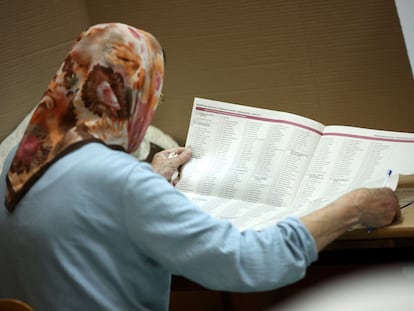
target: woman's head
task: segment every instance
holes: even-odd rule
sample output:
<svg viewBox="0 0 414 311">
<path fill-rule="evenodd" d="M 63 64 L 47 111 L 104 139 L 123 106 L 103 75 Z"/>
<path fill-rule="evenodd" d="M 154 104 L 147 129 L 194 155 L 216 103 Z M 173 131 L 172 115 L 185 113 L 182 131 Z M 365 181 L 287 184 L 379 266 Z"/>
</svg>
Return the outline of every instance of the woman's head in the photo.
<svg viewBox="0 0 414 311">
<path fill-rule="evenodd" d="M 164 74 L 164 65 L 162 48 L 153 36 L 146 32 L 124 24 L 113 23 L 96 25 L 91 27 L 79 36 L 50 85 L 40 104 L 50 104 L 49 109 L 60 110 L 57 106 L 76 119 L 77 132 L 73 129 L 75 135 L 91 135 L 109 145 L 119 145 L 129 152 L 135 151 L 138 147 L 152 118 L 161 93 Z M 39 112 L 44 116 L 44 111 Z M 63 130 L 66 124 L 62 124 Z"/>
<path fill-rule="evenodd" d="M 88 142 L 99 141 L 113 148 L 119 148 L 131 153 L 138 148 L 152 119 L 161 95 L 164 73 L 164 60 L 162 48 L 158 42 L 151 34 L 128 25 L 116 23 L 94 25 L 79 35 L 58 71 L 53 78 L 35 110 L 17 150 L 8 174 L 9 191 L 6 202 L 13 201 L 12 197 L 19 193 L 34 182 L 49 165 L 68 152 Z"/>
</svg>

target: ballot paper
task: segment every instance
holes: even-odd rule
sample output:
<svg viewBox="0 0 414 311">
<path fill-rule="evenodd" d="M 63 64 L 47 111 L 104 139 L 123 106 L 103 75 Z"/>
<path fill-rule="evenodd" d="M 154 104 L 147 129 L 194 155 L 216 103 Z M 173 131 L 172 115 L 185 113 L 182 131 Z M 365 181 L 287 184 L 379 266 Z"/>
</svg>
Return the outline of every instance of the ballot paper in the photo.
<svg viewBox="0 0 414 311">
<path fill-rule="evenodd" d="M 324 206 L 350 190 L 361 187 L 383 187 L 385 178 L 386 186 L 396 190 L 399 174 L 413 174 L 414 133 L 396 132 L 344 126 L 326 126 L 314 120 L 293 114 L 199 98 L 195 98 L 185 147 L 192 148 L 193 158 L 183 167 L 177 188 L 204 210 L 218 218 L 231 220 L 241 231 L 250 228 L 259 230 L 288 216 L 302 216 Z"/>
</svg>

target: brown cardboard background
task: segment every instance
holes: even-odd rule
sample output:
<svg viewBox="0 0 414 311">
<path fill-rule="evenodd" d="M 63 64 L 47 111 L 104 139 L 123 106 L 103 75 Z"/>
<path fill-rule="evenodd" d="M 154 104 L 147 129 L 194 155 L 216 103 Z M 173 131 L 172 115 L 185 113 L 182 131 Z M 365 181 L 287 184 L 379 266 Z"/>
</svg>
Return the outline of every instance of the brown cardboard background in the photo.
<svg viewBox="0 0 414 311">
<path fill-rule="evenodd" d="M 167 53 L 167 75 L 165 90 L 168 105 L 162 106 L 156 115 L 155 122 L 163 129 L 184 142 L 193 97 L 198 96 L 298 113 L 324 122 L 395 130 L 414 131 L 410 116 L 413 112 L 414 86 L 397 14 L 393 1 L 339 1 L 280 1 L 188 1 L 152 2 L 140 7 L 131 0 L 118 6 L 109 1 L 87 0 L 91 21 L 120 20 L 129 23 L 134 23 L 154 33 L 162 43 Z"/>
<path fill-rule="evenodd" d="M 14 129 L 27 113 L 31 111 L 47 88 L 50 81 L 60 65 L 69 49 L 73 40 L 78 33 L 88 26 L 89 21 L 85 4 L 83 0 L 64 1 L 40 0 L 36 1 L 20 0 L 0 1 L 0 141 Z"/>
<path fill-rule="evenodd" d="M 31 2 L 18 0 L 8 4 L 1 4 L 1 17 L 5 15 L 8 25 L 16 21 L 30 29 L 29 34 L 13 26 L 2 27 L 2 39 L 6 37 L 8 52 L 2 49 L 0 57 L 1 71 L 7 73 L 1 77 L 0 137 L 4 136 L 37 102 L 67 51 L 73 38 L 88 24 L 113 21 L 125 22 L 153 33 L 164 46 L 167 56 L 167 72 L 164 90 L 168 101 L 159 108 L 153 123 L 183 144 L 185 140 L 193 100 L 195 96 L 298 113 L 328 124 L 342 124 L 391 130 L 414 131 L 411 118 L 414 112 L 414 86 L 394 1 L 320 0 L 230 1 L 133 1 L 91 0 L 70 2 L 45 0 L 32 4 L 30 11 L 18 10 L 19 5 Z"/>
</svg>

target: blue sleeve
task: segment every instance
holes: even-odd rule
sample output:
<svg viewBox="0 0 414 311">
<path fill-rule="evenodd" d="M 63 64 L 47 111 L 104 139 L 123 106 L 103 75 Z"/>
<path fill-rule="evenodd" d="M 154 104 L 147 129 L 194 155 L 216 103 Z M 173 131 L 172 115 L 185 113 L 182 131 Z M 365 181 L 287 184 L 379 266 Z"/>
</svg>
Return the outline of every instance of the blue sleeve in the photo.
<svg viewBox="0 0 414 311">
<path fill-rule="evenodd" d="M 254 291 L 274 289 L 292 283 L 304 277 L 307 267 L 318 258 L 314 239 L 299 219 L 289 218 L 260 232 L 249 230 L 241 232 L 229 222 L 216 219 L 201 210 L 158 175 L 153 173 L 149 165 L 141 164 L 131 172 L 125 190 L 124 215 L 126 227 L 132 241 L 146 254 L 174 274 L 183 276 L 211 289 L 235 291 Z"/>
</svg>

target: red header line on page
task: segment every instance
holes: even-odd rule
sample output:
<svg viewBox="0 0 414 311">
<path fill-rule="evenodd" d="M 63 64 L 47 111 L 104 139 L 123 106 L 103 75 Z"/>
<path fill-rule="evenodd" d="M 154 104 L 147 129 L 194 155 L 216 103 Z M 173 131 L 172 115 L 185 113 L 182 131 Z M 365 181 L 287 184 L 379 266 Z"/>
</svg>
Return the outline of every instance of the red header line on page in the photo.
<svg viewBox="0 0 414 311">
<path fill-rule="evenodd" d="M 414 143 L 414 139 L 387 138 L 383 137 L 378 137 L 358 135 L 353 134 L 339 133 L 323 133 L 316 129 L 302 124 L 290 121 L 284 120 L 267 118 L 263 117 L 253 116 L 240 113 L 233 112 L 214 109 L 203 107 L 197 106 L 196 109 L 197 110 L 213 113 L 225 115 L 242 118 L 269 122 L 287 124 L 302 128 L 316 133 L 322 136 L 340 136 L 353 138 L 360 139 L 372 140 L 383 141 L 397 142 L 408 143 Z"/>
<path fill-rule="evenodd" d="M 323 136 L 340 136 L 353 138 L 360 139 L 364 139 L 382 141 L 396 142 L 407 143 L 414 143 L 414 140 L 412 139 L 391 138 L 379 137 L 367 136 L 351 134 L 341 133 L 323 133 Z"/>
<path fill-rule="evenodd" d="M 213 113 L 219 114 L 248 119 L 255 120 L 270 122 L 275 123 L 280 123 L 287 124 L 299 127 L 317 133 L 318 135 L 322 135 L 322 132 L 314 128 L 298 123 L 290 121 L 284 120 L 267 118 L 263 117 L 254 116 L 238 113 L 226 111 L 219 110 L 197 106 L 196 109 L 197 110 Z"/>
</svg>

